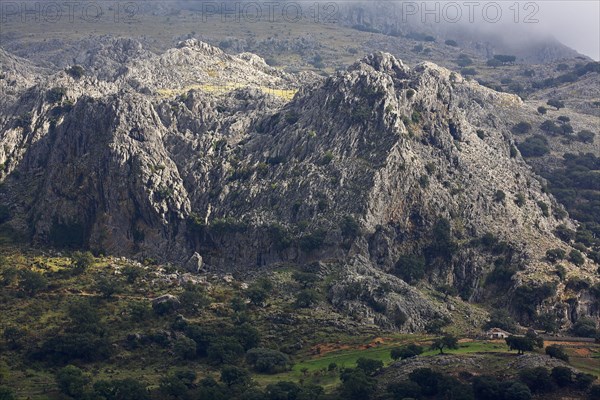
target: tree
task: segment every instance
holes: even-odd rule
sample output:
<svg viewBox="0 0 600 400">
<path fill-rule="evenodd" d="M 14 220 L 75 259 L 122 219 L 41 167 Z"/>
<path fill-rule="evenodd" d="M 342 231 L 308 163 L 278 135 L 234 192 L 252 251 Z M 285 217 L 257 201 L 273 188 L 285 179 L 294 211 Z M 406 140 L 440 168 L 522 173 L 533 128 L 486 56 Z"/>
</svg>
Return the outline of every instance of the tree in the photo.
<svg viewBox="0 0 600 400">
<path fill-rule="evenodd" d="M 196 358 L 197 352 L 196 345 L 195 341 L 187 337 L 181 337 L 175 342 L 174 347 L 174 351 L 176 355 L 180 358 L 184 360 L 190 360 Z"/>
<path fill-rule="evenodd" d="M 190 312 L 195 312 L 202 308 L 207 306 L 210 304 L 210 300 L 200 286 L 189 283 L 185 285 L 185 289 L 183 293 L 179 296 L 183 308 Z"/>
<path fill-rule="evenodd" d="M 440 373 L 436 372 L 429 368 L 417 368 L 410 373 L 409 376 L 410 381 L 417 383 L 421 389 L 423 395 L 428 396 L 432 396 L 438 394 L 438 382 L 442 379 L 442 375 Z"/>
<path fill-rule="evenodd" d="M 252 304 L 256 305 L 257 306 L 261 306 L 266 300 L 268 296 L 267 291 L 259 286 L 254 285 L 250 287 L 249 287 L 247 291 L 246 290 L 246 295 Z"/>
<path fill-rule="evenodd" d="M 413 343 L 400 347 L 396 347 L 392 349 L 390 354 L 392 359 L 396 360 L 414 357 L 422 353 L 424 348 Z"/>
<path fill-rule="evenodd" d="M 56 382 L 61 392 L 69 396 L 76 398 L 82 398 L 86 389 L 86 385 L 91 381 L 88 377 L 84 375 L 83 371 L 77 367 L 72 365 L 69 365 L 59 370 L 56 376 Z"/>
<path fill-rule="evenodd" d="M 565 106 L 564 102 L 558 99 L 551 99 L 547 101 L 547 105 L 554 107 L 558 110 L 561 108 L 564 108 Z"/>
<path fill-rule="evenodd" d="M 313 273 L 297 271 L 295 271 L 292 276 L 294 280 L 295 280 L 300 283 L 303 287 L 305 289 L 310 286 L 312 286 L 320 279 L 318 275 Z"/>
<path fill-rule="evenodd" d="M 503 400 L 531 400 L 532 396 L 530 389 L 524 384 L 520 382 L 508 382 L 504 388 L 503 395 Z"/>
<path fill-rule="evenodd" d="M 569 261 L 578 266 L 582 266 L 585 262 L 585 259 L 580 251 L 574 249 L 570 251 L 569 256 Z"/>
<path fill-rule="evenodd" d="M 552 390 L 553 384 L 552 380 L 549 373 L 547 369 L 543 367 L 536 367 L 534 368 L 530 368 L 524 369 L 519 372 L 519 378 L 522 382 L 526 384 L 533 393 L 544 392 Z"/>
<path fill-rule="evenodd" d="M 142 276 L 144 271 L 141 267 L 134 266 L 130 265 L 126 265 L 122 270 L 122 273 L 126 278 L 127 283 L 132 284 L 134 284 L 136 280 Z"/>
<path fill-rule="evenodd" d="M 443 294 L 444 294 L 444 298 L 446 301 L 449 297 L 453 297 L 458 295 L 458 291 L 454 286 L 445 284 L 437 287 L 436 288 L 437 291 Z"/>
<path fill-rule="evenodd" d="M 10 346 L 12 348 L 17 350 L 20 346 L 22 340 L 26 334 L 25 330 L 19 327 L 10 325 L 10 326 L 5 327 L 3 333 L 3 337 Z"/>
<path fill-rule="evenodd" d="M 98 290 L 105 299 L 110 299 L 113 295 L 121 292 L 121 287 L 119 283 L 115 279 L 102 276 L 97 278 L 95 286 L 97 291 Z"/>
<path fill-rule="evenodd" d="M 589 400 L 600 400 L 600 385 L 597 384 L 592 386 L 589 393 Z"/>
<path fill-rule="evenodd" d="M 416 383 L 411 381 L 405 380 L 406 381 L 396 382 L 390 383 L 387 388 L 387 392 L 391 394 L 393 399 L 399 399 L 397 400 L 406 399 L 417 399 L 421 397 L 421 390 L 420 386 Z"/>
<path fill-rule="evenodd" d="M 88 332 L 99 334 L 103 333 L 103 327 L 101 321 L 101 317 L 97 305 L 90 300 L 85 298 L 77 301 L 74 301 L 68 305 L 67 314 L 70 320 L 71 330 L 75 332 L 83 333 Z"/>
<path fill-rule="evenodd" d="M 520 336 L 515 336 L 511 335 L 505 339 L 506 342 L 510 350 L 517 350 L 518 355 L 524 354 L 525 351 L 533 351 L 535 346 L 535 342 L 532 338 Z"/>
<path fill-rule="evenodd" d="M 577 336 L 584 337 L 595 337 L 596 333 L 596 324 L 594 320 L 587 318 L 581 318 L 576 321 L 572 328 L 572 332 Z"/>
<path fill-rule="evenodd" d="M 530 123 L 524 122 L 522 121 L 517 124 L 512 128 L 512 132 L 516 134 L 525 134 L 531 131 L 532 127 Z"/>
<path fill-rule="evenodd" d="M 30 296 L 34 296 L 41 291 L 43 291 L 48 285 L 48 281 L 44 275 L 40 273 L 27 269 L 19 270 L 19 286 Z"/>
<path fill-rule="evenodd" d="M 541 106 L 537 108 L 538 113 L 542 115 L 545 115 L 547 112 L 547 108 L 543 106 Z"/>
<path fill-rule="evenodd" d="M 435 339 L 432 343 L 430 347 L 432 350 L 439 349 L 440 354 L 444 354 L 443 351 L 444 348 L 451 349 L 458 349 L 458 339 L 452 335 L 444 335 L 443 337 Z"/>
<path fill-rule="evenodd" d="M 189 387 L 178 377 L 172 374 L 161 378 L 159 382 L 159 391 L 163 394 L 177 398 L 181 398 L 186 394 L 189 389 Z"/>
<path fill-rule="evenodd" d="M 425 260 L 423 257 L 415 255 L 402 255 L 398 260 L 395 265 L 394 272 L 401 278 L 408 283 L 412 283 L 417 281 L 424 277 L 425 271 Z"/>
<path fill-rule="evenodd" d="M 540 126 L 540 129 L 550 134 L 557 135 L 561 133 L 562 132 L 562 128 L 553 121 L 549 120 L 545 120 Z"/>
<path fill-rule="evenodd" d="M 494 55 L 494 58 L 502 63 L 512 63 L 516 61 L 516 56 L 510 55 Z"/>
<path fill-rule="evenodd" d="M 578 131 L 577 136 L 578 140 L 584 143 L 593 143 L 595 138 L 595 133 L 588 130 L 583 130 L 579 132 Z"/>
<path fill-rule="evenodd" d="M 220 380 L 229 387 L 236 385 L 235 386 L 245 387 L 249 385 L 251 381 L 251 377 L 249 373 L 244 369 L 238 367 L 232 366 L 225 366 L 221 368 L 221 376 Z"/>
<path fill-rule="evenodd" d="M 484 375 L 475 377 L 472 384 L 474 394 L 476 399 L 481 400 L 497 400 L 502 398 L 502 391 L 499 383 L 496 378 Z"/>
<path fill-rule="evenodd" d="M 562 346 L 556 345 L 550 345 L 552 346 L 547 346 L 545 349 L 545 353 L 552 358 L 556 358 L 564 361 L 567 362 L 569 361 L 569 357 Z"/>
<path fill-rule="evenodd" d="M 490 316 L 490 320 L 484 325 L 484 329 L 500 328 L 509 332 L 514 332 L 517 328 L 516 323 L 510 314 L 506 310 L 502 309 L 496 309 L 491 312 Z"/>
<path fill-rule="evenodd" d="M 12 389 L 6 386 L 4 386 L 0 385 L 0 400 L 16 400 L 16 398 Z"/>
<path fill-rule="evenodd" d="M 313 290 L 307 289 L 299 292 L 296 298 L 295 303 L 296 308 L 307 308 L 313 305 L 317 300 L 317 293 Z"/>
<path fill-rule="evenodd" d="M 505 201 L 506 196 L 505 192 L 501 190 L 497 190 L 495 193 L 494 198 L 495 201 L 500 203 Z"/>
<path fill-rule="evenodd" d="M 383 362 L 380 360 L 365 358 L 360 357 L 356 362 L 357 368 L 363 370 L 366 375 L 371 376 L 375 374 L 379 370 L 383 367 Z"/>
<path fill-rule="evenodd" d="M 489 59 L 486 64 L 490 67 L 496 68 L 500 66 L 502 66 L 502 62 L 496 59 Z"/>
<path fill-rule="evenodd" d="M 517 146 L 519 150 L 524 157 L 540 157 L 550 152 L 548 145 L 548 140 L 544 137 L 540 135 L 535 135 L 530 137 L 529 137 L 523 142 L 518 144 Z"/>
<path fill-rule="evenodd" d="M 234 338 L 238 340 L 245 350 L 251 349 L 257 346 L 260 342 L 260 332 L 251 323 L 245 322 L 240 325 L 235 327 L 232 333 Z"/>
<path fill-rule="evenodd" d="M 273 374 L 285 371 L 288 369 L 291 363 L 289 357 L 285 354 L 276 350 L 264 348 L 256 348 L 249 350 L 246 354 L 246 361 L 256 372 Z"/>
<path fill-rule="evenodd" d="M 376 383 L 374 379 L 366 375 L 363 370 L 357 368 L 355 369 L 346 369 L 341 374 L 341 378 L 342 382 L 341 389 L 342 398 L 350 400 L 370 400 L 375 391 Z"/>
<path fill-rule="evenodd" d="M 131 378 L 125 378 L 127 379 L 108 381 L 104 380 L 96 381 L 93 386 L 95 394 L 107 400 L 149 400 L 149 395 L 147 389 L 143 383 L 138 380 Z"/>
<path fill-rule="evenodd" d="M 87 251 L 85 252 L 75 251 L 71 256 L 72 263 L 73 267 L 73 273 L 78 274 L 82 273 L 90 267 L 94 263 L 95 259 L 91 252 Z"/>
<path fill-rule="evenodd" d="M 66 69 L 67 74 L 74 78 L 74 79 L 78 79 L 82 77 L 84 75 L 85 71 L 83 67 L 79 65 L 75 65 L 71 67 Z"/>
<path fill-rule="evenodd" d="M 566 257 L 566 253 L 564 250 L 557 248 L 553 249 L 550 249 L 546 251 L 546 259 L 551 262 L 554 263 L 560 260 L 562 260 Z"/>
<path fill-rule="evenodd" d="M 552 380 L 560 387 L 565 387 L 571 385 L 573 382 L 573 373 L 570 368 L 566 367 L 557 366 L 552 369 L 551 374 Z"/>
<path fill-rule="evenodd" d="M 208 346 L 207 353 L 209 361 L 214 364 L 233 364 L 244 354 L 244 350 L 240 343 L 233 338 L 224 336 L 226 337 L 218 337 Z"/>
</svg>

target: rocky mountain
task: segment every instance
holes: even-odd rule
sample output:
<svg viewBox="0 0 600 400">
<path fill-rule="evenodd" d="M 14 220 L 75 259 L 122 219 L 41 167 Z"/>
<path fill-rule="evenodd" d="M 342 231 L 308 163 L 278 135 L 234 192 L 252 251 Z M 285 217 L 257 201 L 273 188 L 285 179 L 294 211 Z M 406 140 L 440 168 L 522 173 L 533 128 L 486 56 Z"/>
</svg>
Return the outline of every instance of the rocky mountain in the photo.
<svg viewBox="0 0 600 400">
<path fill-rule="evenodd" d="M 260 57 L 247 53 L 233 56 L 202 42 L 190 39 L 159 55 L 147 51 L 135 41 L 118 39 L 79 58 L 85 68 L 71 67 L 57 73 L 39 72 L 26 62 L 3 51 L 1 90 L 13 93 L 0 103 L 0 163 L 3 167 L 0 197 L 7 210 L 6 226 L 34 243 L 64 247 L 88 247 L 98 252 L 133 257 L 151 257 L 216 271 L 247 271 L 287 264 L 311 266 L 319 274 L 337 276 L 328 293 L 334 306 L 358 318 L 412 332 L 449 313 L 426 293 L 443 285 L 455 286 L 465 300 L 508 306 L 525 322 L 542 312 L 556 314 L 566 326 L 584 314 L 598 318 L 600 309 L 588 289 L 573 291 L 558 276 L 545 255 L 549 249 L 562 249 L 568 254 L 573 248 L 553 234 L 558 226 L 576 227 L 520 155 L 511 132 L 516 115 L 536 113 L 516 95 L 497 92 L 427 61 L 410 68 L 386 52 L 369 55 L 343 71 L 325 78 L 310 74 L 288 74 L 267 65 Z M 597 282 L 596 264 L 584 258 L 582 265 L 563 261 L 566 274 Z"/>
</svg>

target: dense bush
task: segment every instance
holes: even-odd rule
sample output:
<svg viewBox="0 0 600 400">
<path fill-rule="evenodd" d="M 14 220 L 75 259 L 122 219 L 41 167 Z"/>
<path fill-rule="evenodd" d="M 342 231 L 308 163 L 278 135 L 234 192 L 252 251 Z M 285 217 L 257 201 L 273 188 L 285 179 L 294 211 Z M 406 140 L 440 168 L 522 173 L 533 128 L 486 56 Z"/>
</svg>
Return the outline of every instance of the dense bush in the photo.
<svg viewBox="0 0 600 400">
<path fill-rule="evenodd" d="M 554 249 L 550 249 L 546 251 L 546 259 L 551 262 L 554 263 L 560 260 L 563 260 L 566 256 L 566 252 L 562 249 L 556 248 Z"/>
<path fill-rule="evenodd" d="M 574 249 L 570 251 L 569 256 L 569 261 L 578 266 L 580 266 L 584 264 L 585 263 L 585 259 L 580 251 Z"/>
<path fill-rule="evenodd" d="M 424 349 L 420 346 L 412 343 L 405 346 L 398 347 L 392 348 L 391 353 L 390 351 L 391 358 L 395 360 L 408 358 L 416 356 L 422 353 Z"/>
<path fill-rule="evenodd" d="M 545 353 L 552 358 L 556 358 L 564 361 L 567 362 L 569 361 L 569 357 L 562 346 L 556 345 L 552 345 L 545 348 Z"/>
<path fill-rule="evenodd" d="M 539 157 L 551 152 L 548 146 L 548 142 L 546 138 L 540 135 L 535 135 L 527 138 L 524 142 L 518 144 L 517 146 L 519 150 L 524 157 Z"/>
<path fill-rule="evenodd" d="M 537 367 L 533 368 L 528 368 L 524 369 L 519 372 L 519 379 L 528 386 L 530 390 L 534 393 L 538 393 L 547 392 L 551 391 L 554 385 L 547 369 L 543 367 Z"/>
<path fill-rule="evenodd" d="M 571 329 L 576 336 L 594 338 L 597 332 L 596 328 L 596 324 L 594 320 L 587 318 L 580 318 L 576 322 Z"/>
<path fill-rule="evenodd" d="M 59 388 L 62 393 L 75 398 L 83 398 L 86 392 L 86 387 L 91 380 L 84 374 L 82 370 L 77 367 L 72 365 L 69 365 L 59 370 L 56 376 L 56 382 Z"/>
<path fill-rule="evenodd" d="M 74 79 L 78 79 L 82 77 L 84 75 L 85 71 L 83 67 L 79 65 L 75 65 L 71 67 L 66 69 L 67 74 L 74 78 Z"/>
<path fill-rule="evenodd" d="M 491 312 L 490 316 L 490 320 L 484 325 L 484 329 L 499 328 L 509 332 L 515 332 L 517 328 L 516 323 L 510 314 L 506 310 L 502 309 L 496 309 Z"/>
<path fill-rule="evenodd" d="M 279 351 L 265 348 L 255 348 L 250 350 L 246 354 L 246 362 L 256 371 L 260 373 L 268 373 L 272 374 L 286 371 L 291 365 L 289 357 L 285 354 Z"/>
<path fill-rule="evenodd" d="M 373 375 L 383 367 L 383 362 L 380 360 L 365 358 L 362 357 L 356 360 L 357 369 L 362 370 L 366 375 L 371 376 Z"/>
<path fill-rule="evenodd" d="M 512 131 L 513 133 L 518 134 L 525 134 L 531 131 L 532 127 L 530 123 L 524 122 L 519 122 L 519 123 L 514 126 L 513 125 Z"/>
<path fill-rule="evenodd" d="M 583 130 L 579 132 L 578 131 L 577 136 L 578 140 L 584 143 L 593 143 L 595 138 L 595 133 L 592 132 L 588 130 Z"/>
<path fill-rule="evenodd" d="M 304 289 L 297 294 L 296 299 L 294 304 L 298 308 L 306 308 L 310 307 L 317 302 L 318 297 L 317 293 L 313 290 L 309 289 Z"/>
<path fill-rule="evenodd" d="M 376 384 L 375 380 L 367 375 L 364 371 L 358 368 L 353 369 L 346 369 L 342 372 L 340 377 L 342 382 L 340 393 L 344 399 L 353 400 L 370 400 L 375 392 Z"/>
<path fill-rule="evenodd" d="M 408 283 L 413 283 L 423 278 L 425 271 L 425 260 L 423 257 L 415 255 L 404 255 L 399 258 L 395 265 L 394 269 L 394 273 Z"/>
<path fill-rule="evenodd" d="M 48 285 L 48 281 L 46 277 L 41 273 L 27 269 L 23 269 L 18 272 L 19 278 L 19 286 L 26 294 L 30 296 L 34 296 L 38 293 L 46 289 Z"/>
<path fill-rule="evenodd" d="M 551 99 L 547 101 L 547 105 L 554 107 L 558 110 L 561 108 L 564 108 L 565 106 L 564 102 L 558 99 Z"/>
</svg>

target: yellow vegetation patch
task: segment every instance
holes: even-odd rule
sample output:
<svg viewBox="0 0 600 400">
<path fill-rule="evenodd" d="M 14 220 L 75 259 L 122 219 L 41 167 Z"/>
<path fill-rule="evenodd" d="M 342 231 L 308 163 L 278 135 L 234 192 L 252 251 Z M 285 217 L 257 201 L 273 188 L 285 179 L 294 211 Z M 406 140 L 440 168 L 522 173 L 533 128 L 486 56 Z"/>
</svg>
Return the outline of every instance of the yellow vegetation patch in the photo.
<svg viewBox="0 0 600 400">
<path fill-rule="evenodd" d="M 221 85 L 203 84 L 190 85 L 180 89 L 160 89 L 156 91 L 160 96 L 166 98 L 184 94 L 191 90 L 196 90 L 219 94 L 228 93 L 236 89 L 247 87 L 253 87 L 249 85 L 230 83 L 226 83 Z M 284 89 L 272 88 L 264 86 L 256 87 L 265 93 L 290 101 L 294 97 L 297 92 L 297 89 Z"/>
</svg>

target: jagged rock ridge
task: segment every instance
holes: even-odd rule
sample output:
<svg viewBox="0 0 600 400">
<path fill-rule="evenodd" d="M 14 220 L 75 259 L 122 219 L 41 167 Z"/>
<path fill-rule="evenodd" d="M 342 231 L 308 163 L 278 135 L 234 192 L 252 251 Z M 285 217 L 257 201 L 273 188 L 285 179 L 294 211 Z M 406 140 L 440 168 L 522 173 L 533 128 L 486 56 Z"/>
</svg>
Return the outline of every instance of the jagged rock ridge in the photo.
<svg viewBox="0 0 600 400">
<path fill-rule="evenodd" d="M 197 251 L 208 267 L 221 271 L 262 267 L 283 262 L 303 264 L 321 260 L 336 266 L 341 276 L 330 292 L 332 304 L 369 321 L 410 330 L 422 329 L 428 320 L 442 317 L 446 311 L 390 273 L 401 255 L 424 254 L 429 258 L 429 284 L 454 284 L 467 299 L 485 301 L 487 294 L 479 289 L 495 256 L 465 244 L 488 233 L 510 244 L 506 262 L 518 269 L 512 288 L 527 283 L 556 282 L 558 293 L 538 307 L 554 307 L 564 288 L 542 258 L 548 248 L 568 248 L 551 233 L 561 223 L 551 211 L 561 206 L 543 192 L 541 184 L 515 150 L 509 131 L 513 109 L 525 107 L 517 96 L 497 93 L 428 62 L 411 69 L 389 54 L 377 53 L 355 63 L 346 71 L 323 80 L 313 76 L 285 74 L 268 66 L 255 55 L 231 56 L 201 42 L 187 41 L 161 55 L 145 54 L 140 47 L 127 45 L 140 59 L 124 57 L 120 71 L 88 72 L 80 79 L 62 71 L 23 88 L 13 100 L 3 103 L 0 160 L 4 164 L 2 201 L 10 206 L 11 225 L 35 241 L 59 245 L 85 246 L 113 254 L 147 256 L 185 262 Z M 458 250 L 432 256 L 439 221 L 448 221 L 448 245 L 462 244 Z M 599 314 L 585 295 L 580 302 L 557 310 L 563 314 Z M 264 92 L 264 87 L 300 90 L 291 102 Z M 224 82 L 233 82 L 245 88 L 213 89 Z M 577 272 L 589 276 L 595 267 L 589 262 Z M 95 63 L 112 56 L 97 52 Z M 505 193 L 505 200 L 498 201 L 497 192 Z M 538 205 L 542 203 L 549 207 L 549 214 Z"/>
</svg>

